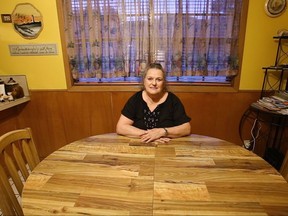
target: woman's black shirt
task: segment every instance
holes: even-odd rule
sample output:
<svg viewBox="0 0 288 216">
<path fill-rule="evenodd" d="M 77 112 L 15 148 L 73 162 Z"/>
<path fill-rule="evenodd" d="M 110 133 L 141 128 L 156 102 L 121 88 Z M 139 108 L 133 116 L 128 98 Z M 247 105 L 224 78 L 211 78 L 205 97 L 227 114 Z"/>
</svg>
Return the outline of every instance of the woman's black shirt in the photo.
<svg viewBox="0 0 288 216">
<path fill-rule="evenodd" d="M 127 102 L 122 110 L 122 114 L 133 121 L 133 126 L 145 130 L 155 128 L 170 127 L 177 126 L 190 121 L 192 119 L 186 115 L 185 109 L 182 103 L 178 97 L 174 94 L 168 91 L 168 97 L 163 103 L 158 105 L 152 112 L 150 110 L 145 102 L 142 97 L 142 91 L 139 91 L 132 96 Z"/>
</svg>

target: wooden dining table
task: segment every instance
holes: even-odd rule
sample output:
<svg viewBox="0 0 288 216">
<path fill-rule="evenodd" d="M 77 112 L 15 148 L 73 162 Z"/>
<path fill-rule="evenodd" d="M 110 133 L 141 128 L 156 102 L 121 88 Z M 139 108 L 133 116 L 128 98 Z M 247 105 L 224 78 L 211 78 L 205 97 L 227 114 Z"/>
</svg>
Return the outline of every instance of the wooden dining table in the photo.
<svg viewBox="0 0 288 216">
<path fill-rule="evenodd" d="M 240 146 L 220 139 L 195 134 L 185 137 L 173 139 L 166 143 L 154 143 L 146 144 L 137 139 L 121 136 L 114 133 L 93 136 L 70 143 L 56 151 L 40 162 L 30 175 L 25 184 L 22 196 L 22 203 L 23 211 L 26 216 L 39 215 L 134 215 L 138 216 L 147 215 L 209 215 L 214 216 L 237 215 L 241 216 L 254 215 L 288 215 L 288 184 L 278 171 L 260 157 Z"/>
</svg>

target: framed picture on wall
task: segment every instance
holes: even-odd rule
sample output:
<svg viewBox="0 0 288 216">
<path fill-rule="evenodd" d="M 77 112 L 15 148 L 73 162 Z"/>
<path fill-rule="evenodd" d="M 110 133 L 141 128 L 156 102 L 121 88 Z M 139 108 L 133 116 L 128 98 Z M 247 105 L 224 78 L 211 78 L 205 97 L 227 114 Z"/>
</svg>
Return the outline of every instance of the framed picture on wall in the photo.
<svg viewBox="0 0 288 216">
<path fill-rule="evenodd" d="M 287 4 L 287 0 L 266 0 L 265 5 L 265 11 L 268 16 L 272 17 L 276 17 L 281 15 L 286 9 Z"/>
<path fill-rule="evenodd" d="M 11 23 L 12 21 L 11 15 L 9 14 L 1 14 L 1 17 L 2 23 Z"/>
<path fill-rule="evenodd" d="M 28 3 L 23 3 L 16 5 L 16 6 L 12 14 L 12 23 L 14 28 L 17 33 L 26 39 L 33 39 L 39 36 L 39 35 L 43 28 L 43 19 L 41 14 L 32 4 Z"/>
</svg>

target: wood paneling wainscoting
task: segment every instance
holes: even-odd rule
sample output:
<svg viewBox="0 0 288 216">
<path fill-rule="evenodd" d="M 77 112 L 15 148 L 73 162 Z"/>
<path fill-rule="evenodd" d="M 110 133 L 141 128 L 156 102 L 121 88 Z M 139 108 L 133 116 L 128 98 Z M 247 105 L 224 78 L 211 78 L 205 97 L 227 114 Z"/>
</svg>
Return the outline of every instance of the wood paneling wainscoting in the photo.
<svg viewBox="0 0 288 216">
<path fill-rule="evenodd" d="M 25 104 L 0 112 L 0 135 L 15 128 L 31 127 L 40 157 L 43 158 L 66 144 L 79 139 L 93 135 L 111 132 L 115 132 L 115 127 L 122 108 L 127 100 L 135 92 L 118 92 L 114 91 L 96 92 L 71 92 L 64 90 L 30 90 L 31 100 Z M 260 91 L 240 91 L 242 92 L 225 93 L 221 92 L 211 93 L 190 93 L 179 92 L 175 93 L 183 102 L 188 114 L 192 119 L 191 123 L 192 133 L 211 136 L 230 141 L 237 144 L 242 145 L 238 130 L 240 119 L 247 108 L 260 97 Z"/>
</svg>

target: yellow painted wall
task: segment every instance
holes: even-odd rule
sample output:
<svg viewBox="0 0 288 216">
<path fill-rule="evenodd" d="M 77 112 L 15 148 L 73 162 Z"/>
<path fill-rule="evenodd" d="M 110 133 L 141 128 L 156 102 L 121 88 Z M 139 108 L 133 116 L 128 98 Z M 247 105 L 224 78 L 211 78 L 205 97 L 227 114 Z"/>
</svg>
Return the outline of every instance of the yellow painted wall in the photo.
<svg viewBox="0 0 288 216">
<path fill-rule="evenodd" d="M 15 31 L 11 23 L 4 23 L 0 22 L 0 74 L 23 74 L 27 76 L 29 89 L 66 89 L 66 82 L 64 68 L 60 38 L 58 19 L 56 4 L 56 0 L 29 0 L 25 1 L 17 0 L 1 1 L 0 12 L 2 14 L 11 14 L 15 8 L 16 4 L 30 2 L 34 7 L 40 11 L 43 17 L 43 29 L 36 39 L 25 39 Z M 57 44 L 58 51 L 58 55 L 46 56 L 10 56 L 9 48 L 8 45 L 13 44 L 46 44 L 50 43 Z"/>
<path fill-rule="evenodd" d="M 277 51 L 277 41 L 273 41 L 273 36 L 277 36 L 277 31 L 284 28 L 288 30 L 288 8 L 281 16 L 272 18 L 266 15 L 264 7 L 266 0 L 249 0 L 249 8 L 247 20 L 246 33 L 245 40 L 244 53 L 242 65 L 241 76 L 239 90 L 257 90 L 262 88 L 262 83 L 264 74 L 262 68 L 263 67 L 274 65 Z"/>
<path fill-rule="evenodd" d="M 15 32 L 11 23 L 4 23 L 0 22 L 0 74 L 23 74 L 27 76 L 29 89 L 67 89 L 62 55 L 59 29 L 56 5 L 56 0 L 26 0 L 33 5 L 42 13 L 44 22 L 43 29 L 39 36 L 35 39 L 25 39 Z M 265 14 L 264 7 L 266 0 L 250 0 L 249 7 L 243 58 L 240 85 L 240 90 L 260 90 L 262 86 L 263 74 L 262 67 L 269 66 L 274 64 L 277 47 L 277 43 L 272 39 L 276 34 L 278 29 L 284 28 L 288 29 L 288 10 L 279 17 L 273 18 L 269 17 Z M 8 44 L 42 44 L 44 43 L 53 43 L 57 44 L 58 50 L 58 55 L 48 56 L 10 56 Z M 24 2 L 19 0 L 1 1 L 0 14 L 11 14 L 16 5 Z"/>
</svg>

